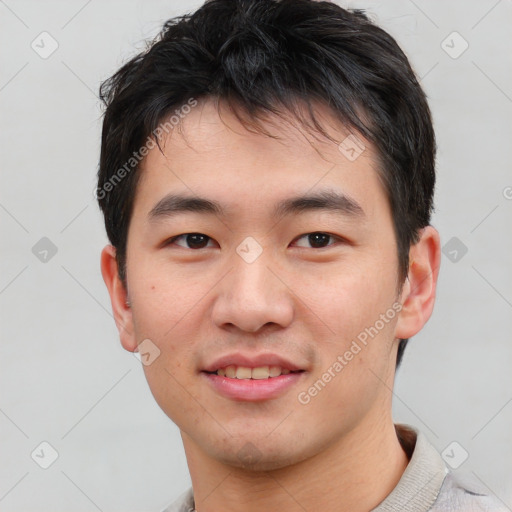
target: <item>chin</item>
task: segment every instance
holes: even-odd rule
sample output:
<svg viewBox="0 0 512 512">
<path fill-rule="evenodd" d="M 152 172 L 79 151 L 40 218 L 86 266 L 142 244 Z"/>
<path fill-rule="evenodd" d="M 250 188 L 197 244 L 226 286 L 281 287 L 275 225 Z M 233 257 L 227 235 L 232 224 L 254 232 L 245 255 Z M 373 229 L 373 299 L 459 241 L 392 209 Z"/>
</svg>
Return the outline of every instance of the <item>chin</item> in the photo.
<svg viewBox="0 0 512 512">
<path fill-rule="evenodd" d="M 225 445 L 223 449 L 220 449 L 218 444 L 210 448 L 209 452 L 211 457 L 226 465 L 254 472 L 263 472 L 281 469 L 300 462 L 308 458 L 308 455 L 299 450 L 297 444 L 289 444 L 290 452 L 284 448 L 280 442 L 278 446 L 272 446 L 269 442 L 264 446 L 258 444 L 258 440 L 253 442 L 249 440 L 235 442 L 234 438 L 231 438 L 231 442 L 227 439 L 229 446 Z"/>
</svg>

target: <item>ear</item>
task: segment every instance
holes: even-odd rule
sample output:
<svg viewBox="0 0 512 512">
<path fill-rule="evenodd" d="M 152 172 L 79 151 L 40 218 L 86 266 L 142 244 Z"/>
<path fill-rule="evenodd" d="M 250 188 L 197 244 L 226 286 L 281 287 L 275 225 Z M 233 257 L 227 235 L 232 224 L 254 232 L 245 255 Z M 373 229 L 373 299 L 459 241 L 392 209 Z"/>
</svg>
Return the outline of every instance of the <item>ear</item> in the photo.
<svg viewBox="0 0 512 512">
<path fill-rule="evenodd" d="M 133 322 L 133 317 L 131 307 L 127 305 L 128 297 L 127 292 L 119 276 L 118 267 L 116 259 L 116 249 L 112 245 L 108 245 L 102 250 L 101 257 L 101 272 L 109 293 L 115 322 L 118 329 L 122 346 L 128 351 L 133 352 L 137 347 L 137 343 L 134 335 Z"/>
<path fill-rule="evenodd" d="M 402 339 L 410 338 L 421 330 L 431 316 L 434 307 L 436 288 L 441 257 L 440 239 L 439 234 L 433 226 L 427 226 L 421 230 L 419 241 L 409 249 L 409 265 L 408 276 L 404 283 L 400 299 L 402 306 L 395 329 L 395 337 Z"/>
</svg>

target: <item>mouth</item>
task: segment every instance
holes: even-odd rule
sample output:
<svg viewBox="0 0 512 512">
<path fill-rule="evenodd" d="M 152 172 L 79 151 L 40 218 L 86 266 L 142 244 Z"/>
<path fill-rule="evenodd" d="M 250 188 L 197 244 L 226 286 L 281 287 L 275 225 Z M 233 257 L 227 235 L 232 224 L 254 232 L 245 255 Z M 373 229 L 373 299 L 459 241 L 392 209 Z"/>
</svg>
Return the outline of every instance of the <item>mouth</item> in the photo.
<svg viewBox="0 0 512 512">
<path fill-rule="evenodd" d="M 274 365 L 270 366 L 248 367 L 231 365 L 220 368 L 215 371 L 202 371 L 201 375 L 205 378 L 207 383 L 215 393 L 231 400 L 242 402 L 256 402 L 277 399 L 298 384 L 308 373 L 304 370 L 292 370 Z"/>
<path fill-rule="evenodd" d="M 305 370 L 292 370 L 276 365 L 269 365 L 256 367 L 252 367 L 232 365 L 229 365 L 213 371 L 204 371 L 204 373 L 226 377 L 231 379 L 248 380 L 259 380 L 272 379 L 292 373 L 301 373 Z"/>
</svg>

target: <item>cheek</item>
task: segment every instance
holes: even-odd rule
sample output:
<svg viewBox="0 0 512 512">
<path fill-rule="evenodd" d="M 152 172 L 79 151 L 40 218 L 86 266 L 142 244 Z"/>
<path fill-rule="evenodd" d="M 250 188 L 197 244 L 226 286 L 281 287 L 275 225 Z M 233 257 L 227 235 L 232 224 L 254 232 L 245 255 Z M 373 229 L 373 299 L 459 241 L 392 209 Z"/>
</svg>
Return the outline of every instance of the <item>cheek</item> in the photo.
<svg viewBox="0 0 512 512">
<path fill-rule="evenodd" d="M 370 266 L 363 268 L 354 266 L 337 274 L 331 273 L 329 280 L 316 287 L 305 285 L 301 289 L 308 290 L 306 302 L 327 328 L 322 330 L 323 334 L 316 339 L 315 344 L 321 359 L 315 378 L 322 378 L 322 374 L 330 368 L 336 376 L 329 385 L 334 393 L 324 393 L 323 400 L 335 400 L 340 407 L 348 402 L 357 408 L 357 402 L 366 392 L 373 393 L 378 380 L 374 373 L 384 378 L 387 372 L 394 338 L 394 329 L 397 319 L 397 312 L 393 307 L 395 296 L 394 274 L 389 269 L 383 270 L 376 265 Z"/>
<path fill-rule="evenodd" d="M 189 415 L 193 417 L 198 414 L 196 403 L 191 397 L 194 393 L 193 387 L 195 376 L 194 355 L 197 349 L 194 338 L 194 326 L 190 324 L 180 311 L 169 312 L 168 307 L 158 308 L 155 301 L 155 308 L 149 302 L 138 313 L 141 321 L 137 323 L 135 330 L 139 339 L 151 339 L 154 358 L 149 364 L 144 364 L 143 368 L 147 382 L 155 400 L 159 405 L 173 421 L 180 422 Z M 168 306 L 169 302 L 162 298 L 162 303 Z"/>
<path fill-rule="evenodd" d="M 332 342 L 336 340 L 340 342 L 347 341 L 356 336 L 363 329 L 371 325 L 392 305 L 394 297 L 394 285 L 392 281 L 393 275 L 373 265 L 364 266 L 355 264 L 349 266 L 339 265 L 337 269 L 331 267 L 323 276 L 312 274 L 298 276 L 295 287 L 301 291 L 300 297 L 310 309 L 310 316 L 313 312 L 328 329 L 329 337 L 327 341 Z"/>
<path fill-rule="evenodd" d="M 194 309 L 200 300 L 201 295 L 197 286 L 190 285 L 184 286 L 184 278 L 176 273 L 172 275 L 155 265 L 146 267 L 142 265 L 129 275 L 129 287 L 133 308 L 133 318 L 135 335 L 138 343 L 147 343 L 150 349 L 152 363 L 144 366 L 146 377 L 157 402 L 161 404 L 165 401 L 175 402 L 179 397 L 183 401 L 181 385 L 185 387 L 194 351 L 195 335 L 197 325 L 190 325 Z"/>
<path fill-rule="evenodd" d="M 131 299 L 134 304 L 134 315 L 135 328 L 139 334 L 149 337 L 153 336 L 158 339 L 166 338 L 174 332 L 177 327 L 200 302 L 208 283 L 198 278 L 202 273 L 189 268 L 172 265 L 165 261 L 148 256 L 139 260 L 128 273 L 128 287 Z"/>
</svg>

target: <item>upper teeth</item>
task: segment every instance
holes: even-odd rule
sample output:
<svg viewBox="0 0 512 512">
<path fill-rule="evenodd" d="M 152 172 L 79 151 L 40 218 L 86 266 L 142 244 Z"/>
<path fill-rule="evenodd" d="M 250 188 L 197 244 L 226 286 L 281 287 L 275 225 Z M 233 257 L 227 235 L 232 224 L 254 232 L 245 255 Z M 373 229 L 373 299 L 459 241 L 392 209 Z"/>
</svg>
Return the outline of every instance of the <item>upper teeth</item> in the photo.
<svg viewBox="0 0 512 512">
<path fill-rule="evenodd" d="M 270 377 L 276 377 L 282 374 L 285 375 L 290 373 L 289 369 L 282 368 L 279 366 L 264 366 L 253 368 L 240 366 L 230 365 L 226 367 L 218 369 L 216 373 L 221 376 L 225 376 L 229 378 L 246 379 L 266 379 Z"/>
</svg>

